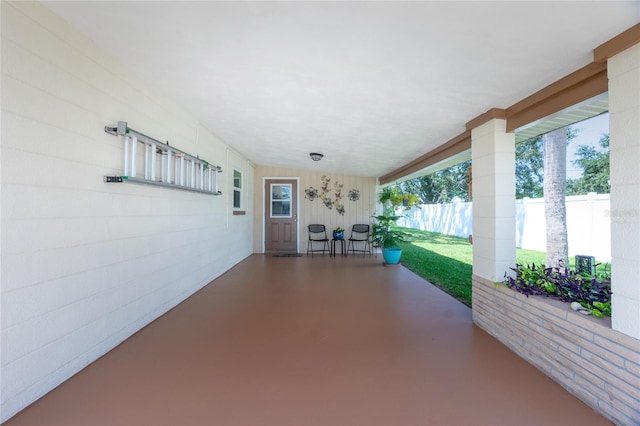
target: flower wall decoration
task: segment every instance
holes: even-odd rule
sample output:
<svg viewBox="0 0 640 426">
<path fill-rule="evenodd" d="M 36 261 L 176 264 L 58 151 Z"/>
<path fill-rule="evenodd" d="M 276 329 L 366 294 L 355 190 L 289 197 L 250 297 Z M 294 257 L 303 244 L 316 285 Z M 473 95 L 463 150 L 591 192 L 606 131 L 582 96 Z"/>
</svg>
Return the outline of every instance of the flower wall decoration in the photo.
<svg viewBox="0 0 640 426">
<path fill-rule="evenodd" d="M 344 216 L 345 212 L 345 208 L 343 202 L 343 189 L 344 185 L 335 180 L 331 186 L 331 179 L 324 174 L 321 178 L 321 185 L 320 190 L 310 187 L 305 190 L 305 197 L 311 201 L 317 198 L 320 198 L 325 206 L 331 211 L 335 206 L 337 213 Z M 360 192 L 356 189 L 351 189 L 348 194 L 349 201 L 357 201 L 360 197 Z M 333 191 L 333 197 L 330 195 Z"/>
<path fill-rule="evenodd" d="M 309 189 L 305 189 L 305 198 L 310 199 L 308 200 L 312 201 L 317 198 L 318 198 L 318 190 L 312 187 L 307 188 Z"/>
</svg>

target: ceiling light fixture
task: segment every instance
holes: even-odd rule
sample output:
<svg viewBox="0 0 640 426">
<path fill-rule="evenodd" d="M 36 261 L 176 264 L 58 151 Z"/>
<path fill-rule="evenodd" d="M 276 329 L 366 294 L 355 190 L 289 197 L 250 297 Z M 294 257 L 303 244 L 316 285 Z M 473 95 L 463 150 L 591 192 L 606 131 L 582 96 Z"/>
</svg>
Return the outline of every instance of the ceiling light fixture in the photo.
<svg viewBox="0 0 640 426">
<path fill-rule="evenodd" d="M 319 153 L 317 153 L 313 152 L 309 154 L 311 159 L 314 161 L 319 161 L 323 158 L 323 154 Z"/>
</svg>

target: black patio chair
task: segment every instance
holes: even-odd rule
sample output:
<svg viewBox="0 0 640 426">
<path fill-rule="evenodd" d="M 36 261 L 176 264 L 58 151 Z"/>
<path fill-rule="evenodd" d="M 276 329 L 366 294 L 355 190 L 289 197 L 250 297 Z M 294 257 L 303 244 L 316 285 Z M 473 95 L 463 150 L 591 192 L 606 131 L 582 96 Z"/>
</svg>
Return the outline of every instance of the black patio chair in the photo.
<svg viewBox="0 0 640 426">
<path fill-rule="evenodd" d="M 323 256 L 326 250 L 331 254 L 328 237 L 326 231 L 325 225 L 321 224 L 308 224 L 309 237 L 307 251 L 307 256 L 310 252 L 313 258 L 313 253 L 322 251 Z M 317 247 L 318 243 L 322 243 L 322 249 L 314 249 L 314 243 Z"/>
<path fill-rule="evenodd" d="M 354 224 L 352 227 L 351 235 L 348 240 L 349 241 L 347 249 L 347 254 L 350 250 L 354 254 L 357 252 L 362 252 L 364 257 L 365 252 L 371 254 L 370 227 L 370 225 L 366 224 Z"/>
</svg>

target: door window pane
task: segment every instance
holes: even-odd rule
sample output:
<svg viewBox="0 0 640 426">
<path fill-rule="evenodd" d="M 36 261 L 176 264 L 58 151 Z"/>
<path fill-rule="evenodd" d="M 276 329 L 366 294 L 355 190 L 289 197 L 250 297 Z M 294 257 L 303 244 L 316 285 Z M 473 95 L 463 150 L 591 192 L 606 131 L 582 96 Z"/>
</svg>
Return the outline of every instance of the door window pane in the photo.
<svg viewBox="0 0 640 426">
<path fill-rule="evenodd" d="M 292 184 L 271 184 L 271 189 L 270 193 L 271 197 L 270 202 L 271 208 L 271 212 L 270 216 L 273 218 L 291 218 L 291 198 Z"/>
</svg>

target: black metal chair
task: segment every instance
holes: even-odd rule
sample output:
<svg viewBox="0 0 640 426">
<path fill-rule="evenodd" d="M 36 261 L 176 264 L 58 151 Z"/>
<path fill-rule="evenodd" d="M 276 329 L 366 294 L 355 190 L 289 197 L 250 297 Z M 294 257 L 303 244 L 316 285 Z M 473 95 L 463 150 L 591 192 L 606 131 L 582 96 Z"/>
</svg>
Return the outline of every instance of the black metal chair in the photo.
<svg viewBox="0 0 640 426">
<path fill-rule="evenodd" d="M 347 249 L 347 253 L 350 251 L 355 254 L 357 252 L 362 252 L 364 257 L 365 252 L 371 254 L 370 227 L 370 225 L 366 224 L 354 224 L 352 227 L 351 235 L 348 240 L 349 241 Z"/>
<path fill-rule="evenodd" d="M 308 224 L 309 237 L 307 251 L 307 256 L 310 252 L 313 258 L 313 253 L 321 251 L 324 255 L 325 251 L 328 251 L 330 255 L 331 253 L 328 236 L 327 235 L 325 225 L 319 224 Z M 322 243 L 322 249 L 315 249 L 313 245 L 318 243 Z"/>
</svg>

